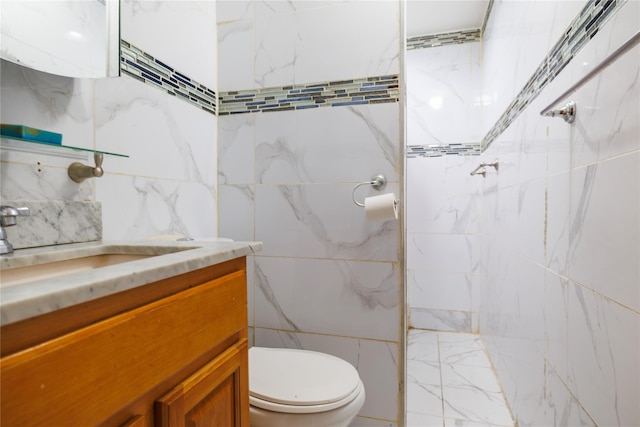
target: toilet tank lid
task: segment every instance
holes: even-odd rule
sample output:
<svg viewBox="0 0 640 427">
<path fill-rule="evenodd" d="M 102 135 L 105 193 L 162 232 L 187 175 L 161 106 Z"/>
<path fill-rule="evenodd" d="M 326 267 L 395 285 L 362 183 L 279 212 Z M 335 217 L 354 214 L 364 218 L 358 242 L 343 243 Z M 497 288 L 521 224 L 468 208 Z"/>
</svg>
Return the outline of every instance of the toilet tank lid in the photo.
<svg viewBox="0 0 640 427">
<path fill-rule="evenodd" d="M 277 349 L 258 347 L 252 347 L 249 351 L 249 386 L 251 395 L 260 399 L 276 403 L 295 406 L 316 405 L 331 403 L 347 398 L 358 387 L 360 379 L 357 371 L 350 363 L 331 355 L 312 351 L 289 349 Z"/>
</svg>

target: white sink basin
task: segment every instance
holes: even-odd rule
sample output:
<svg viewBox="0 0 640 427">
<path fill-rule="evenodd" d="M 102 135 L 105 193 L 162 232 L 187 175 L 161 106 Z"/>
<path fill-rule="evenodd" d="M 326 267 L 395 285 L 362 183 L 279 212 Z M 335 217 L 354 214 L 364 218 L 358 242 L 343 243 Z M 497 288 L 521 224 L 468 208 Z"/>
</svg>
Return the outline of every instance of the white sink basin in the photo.
<svg viewBox="0 0 640 427">
<path fill-rule="evenodd" d="M 0 287 L 4 288 L 10 286 L 18 285 L 45 279 L 50 279 L 75 273 L 151 258 L 191 249 L 191 247 L 174 247 L 170 248 L 159 246 L 135 246 L 101 246 L 68 250 L 64 248 L 53 248 L 48 251 L 42 247 L 36 252 L 28 250 L 17 251 L 9 257 L 0 259 Z"/>
<path fill-rule="evenodd" d="M 32 265 L 28 266 L 9 269 L 4 269 L 0 270 L 0 287 L 16 285 L 37 280 L 46 279 L 74 273 L 108 266 L 148 258 L 155 255 L 123 254 L 102 254 Z"/>
</svg>

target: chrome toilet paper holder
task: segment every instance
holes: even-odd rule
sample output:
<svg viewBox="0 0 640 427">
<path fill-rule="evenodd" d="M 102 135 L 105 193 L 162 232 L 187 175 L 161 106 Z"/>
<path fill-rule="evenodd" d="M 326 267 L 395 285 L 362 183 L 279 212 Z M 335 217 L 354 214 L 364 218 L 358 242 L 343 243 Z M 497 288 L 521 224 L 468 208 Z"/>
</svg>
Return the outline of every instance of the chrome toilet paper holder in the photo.
<svg viewBox="0 0 640 427">
<path fill-rule="evenodd" d="M 387 181 L 386 177 L 382 174 L 378 174 L 373 176 L 370 181 L 367 181 L 359 183 L 355 186 L 352 192 L 352 199 L 355 204 L 361 207 L 365 207 L 365 204 L 357 201 L 355 197 L 355 192 L 360 186 L 369 184 L 373 188 L 379 191 L 383 190 L 387 186 Z"/>
</svg>

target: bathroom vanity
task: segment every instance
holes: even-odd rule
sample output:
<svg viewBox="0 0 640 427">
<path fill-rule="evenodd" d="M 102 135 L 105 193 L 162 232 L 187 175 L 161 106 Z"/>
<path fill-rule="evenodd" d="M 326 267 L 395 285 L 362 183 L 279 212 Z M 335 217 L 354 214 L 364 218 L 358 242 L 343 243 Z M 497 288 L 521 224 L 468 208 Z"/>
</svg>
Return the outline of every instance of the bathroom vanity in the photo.
<svg viewBox="0 0 640 427">
<path fill-rule="evenodd" d="M 62 253 L 41 248 L 16 251 L 15 256 L 0 259 L 1 275 L 14 270 L 0 288 L 2 314 L 0 375 L 1 391 L 0 424 L 4 426 L 249 426 L 246 256 L 261 248 L 261 243 L 223 242 L 202 243 L 182 242 L 100 243 L 61 245 Z M 75 273 L 59 274 L 38 266 L 51 266 L 70 261 L 75 267 L 64 264 L 66 272 L 77 269 Z M 20 268 L 29 276 L 45 275 L 35 280 L 21 279 Z"/>
</svg>

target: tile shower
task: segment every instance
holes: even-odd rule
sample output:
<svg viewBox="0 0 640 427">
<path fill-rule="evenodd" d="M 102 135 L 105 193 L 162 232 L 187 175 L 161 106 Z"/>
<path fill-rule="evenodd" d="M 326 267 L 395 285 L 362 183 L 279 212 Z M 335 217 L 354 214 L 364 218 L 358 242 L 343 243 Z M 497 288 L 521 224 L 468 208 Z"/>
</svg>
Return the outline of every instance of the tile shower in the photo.
<svg viewBox="0 0 640 427">
<path fill-rule="evenodd" d="M 496 1 L 480 42 L 475 33 L 462 36 L 468 43 L 406 52 L 408 69 L 412 56 L 426 55 L 422 75 L 451 78 L 435 89 L 460 84 L 454 93 L 443 92 L 440 99 L 414 98 L 409 87 L 406 112 L 402 108 L 402 88 L 387 87 L 383 99 L 348 99 L 351 105 L 295 111 L 218 115 L 220 108 L 140 83 L 141 73 L 99 81 L 60 78 L 2 63 L 2 122 L 27 122 L 36 127 L 61 132 L 68 144 L 130 154 L 130 159 L 105 158 L 106 177 L 76 185 L 68 184 L 60 159 L 14 161 L 3 153 L 1 199 L 101 201 L 105 239 L 142 238 L 153 234 L 222 235 L 244 240 L 264 240 L 265 251 L 251 261 L 250 317 L 255 343 L 317 349 L 338 355 L 356 364 L 368 388 L 368 399 L 357 426 L 402 426 L 404 280 L 409 288 L 409 316 L 414 327 L 442 330 L 436 334 L 479 332 L 512 413 L 521 425 L 638 425 L 638 316 L 638 240 L 639 154 L 637 48 L 576 94 L 580 109 L 577 123 L 571 128 L 558 119 L 540 118 L 538 112 L 639 27 L 637 1 L 603 2 L 621 8 L 547 87 L 522 112 L 481 157 L 442 154 L 477 151 L 478 144 L 513 100 L 569 24 L 588 2 Z M 369 78 L 404 81 L 399 2 L 368 2 L 146 2 L 122 1 L 122 39 L 219 96 L 289 90 L 316 85 L 370 83 Z M 407 116 L 409 133 L 419 131 L 420 145 L 406 161 L 406 280 L 403 271 L 402 223 L 366 224 L 362 210 L 351 202 L 352 185 L 381 172 L 390 177 L 390 191 L 403 194 L 403 115 Z M 502 168 L 484 178 L 467 175 L 480 162 L 500 158 Z M 438 411 L 414 415 L 442 426 L 457 418 Z M 416 116 L 429 126 L 413 128 Z"/>
<path fill-rule="evenodd" d="M 557 118 L 540 117 L 539 112 L 640 28 L 639 2 L 495 2 L 481 42 L 408 51 L 408 145 L 407 176 L 407 235 L 410 326 L 421 328 L 478 333 L 487 351 L 511 411 L 519 425 L 635 425 L 639 424 L 640 296 L 640 208 L 640 147 L 638 66 L 640 54 L 638 46 L 568 98 L 578 102 L 578 118 L 572 126 Z M 583 47 L 561 53 L 572 60 L 557 74 L 554 68 L 538 67 L 573 20 L 589 34 Z M 481 156 L 442 156 L 488 136 L 496 139 Z M 453 421 L 436 408 L 411 414 L 426 425 L 447 425 Z M 500 170 L 488 169 L 486 177 L 468 175 L 478 164 L 500 159 Z M 432 80 L 412 101 L 411 78 L 418 82 Z M 541 92 L 522 90 L 531 82 L 542 82 Z M 475 418 L 461 423 L 495 424 L 489 418 Z M 600 25 L 594 23 L 607 14 L 590 10 L 615 9 Z M 537 68 L 556 76 L 552 81 L 535 72 Z M 428 103 L 436 95 L 444 97 L 434 107 Z M 412 66 L 411 61 L 420 57 L 432 59 Z M 442 82 L 443 74 L 455 79 Z M 448 116 L 437 116 L 449 107 Z"/>
</svg>

